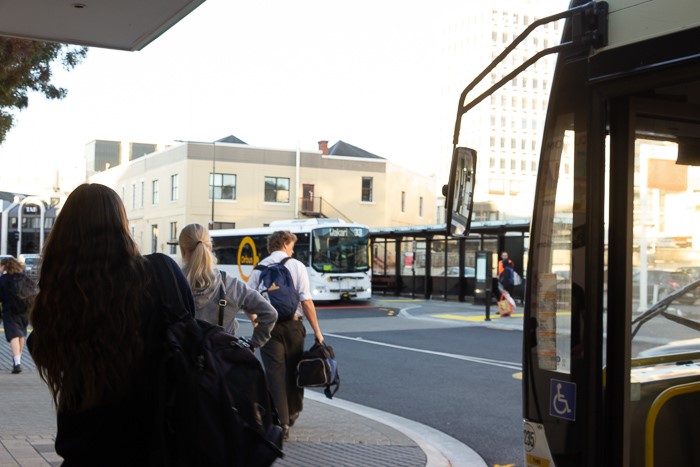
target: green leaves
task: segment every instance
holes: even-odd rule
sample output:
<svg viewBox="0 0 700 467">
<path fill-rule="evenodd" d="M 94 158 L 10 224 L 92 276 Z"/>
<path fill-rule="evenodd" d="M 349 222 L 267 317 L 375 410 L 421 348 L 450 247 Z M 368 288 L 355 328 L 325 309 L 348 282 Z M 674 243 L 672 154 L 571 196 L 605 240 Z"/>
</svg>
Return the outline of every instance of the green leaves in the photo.
<svg viewBox="0 0 700 467">
<path fill-rule="evenodd" d="M 66 89 L 54 86 L 51 82 L 52 74 L 52 66 L 60 64 L 67 70 L 73 69 L 84 59 L 88 48 L 56 43 L 35 41 L 5 37 L 0 37 L 0 144 L 4 141 L 8 132 L 12 128 L 14 117 L 13 112 L 27 107 L 29 103 L 28 95 L 29 91 L 41 92 L 47 99 L 62 99 L 68 94 Z"/>
</svg>

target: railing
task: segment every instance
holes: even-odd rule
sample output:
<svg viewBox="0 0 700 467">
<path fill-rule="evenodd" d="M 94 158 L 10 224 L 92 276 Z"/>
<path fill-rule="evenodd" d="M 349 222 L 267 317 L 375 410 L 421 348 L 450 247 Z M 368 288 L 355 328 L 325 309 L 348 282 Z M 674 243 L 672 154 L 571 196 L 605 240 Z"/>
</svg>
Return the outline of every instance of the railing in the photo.
<svg viewBox="0 0 700 467">
<path fill-rule="evenodd" d="M 353 222 L 350 218 L 345 215 L 336 208 L 329 202 L 321 197 L 312 197 L 314 198 L 302 197 L 300 203 L 301 208 L 300 213 L 305 216 L 309 217 L 340 218 L 348 222 Z M 319 209 L 315 209 L 317 205 Z"/>
<path fill-rule="evenodd" d="M 659 413 L 664 405 L 672 398 L 680 395 L 697 392 L 700 392 L 700 382 L 693 382 L 672 387 L 667 389 L 659 394 L 650 407 L 646 420 L 645 429 L 645 467 L 654 467 L 654 447 L 656 423 Z"/>
</svg>

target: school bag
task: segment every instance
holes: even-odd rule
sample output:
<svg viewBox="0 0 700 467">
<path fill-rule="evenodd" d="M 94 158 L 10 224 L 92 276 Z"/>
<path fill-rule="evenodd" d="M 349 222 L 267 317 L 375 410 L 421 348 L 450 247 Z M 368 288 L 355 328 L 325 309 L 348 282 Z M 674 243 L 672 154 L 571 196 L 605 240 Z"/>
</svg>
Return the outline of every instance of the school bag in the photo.
<svg viewBox="0 0 700 467">
<path fill-rule="evenodd" d="M 255 269 L 261 271 L 259 282 L 258 290 L 270 303 L 278 311 L 278 317 L 277 321 L 285 321 L 293 318 L 296 312 L 300 300 L 290 272 L 284 264 L 292 257 L 287 257 L 280 262 L 268 265 L 257 265 Z"/>
<path fill-rule="evenodd" d="M 316 343 L 308 350 L 303 352 L 301 359 L 297 366 L 297 387 L 324 387 L 324 393 L 327 398 L 331 399 L 339 389 L 340 379 L 338 372 L 337 364 L 333 347 L 324 343 Z M 336 387 L 331 391 L 332 385 Z"/>
<path fill-rule="evenodd" d="M 22 315 L 28 313 L 38 293 L 38 287 L 36 281 L 23 273 L 12 274 L 12 281 L 14 292 L 15 314 Z"/>
<path fill-rule="evenodd" d="M 153 374 L 155 417 L 154 430 L 154 447 L 149 464 L 163 466 L 216 466 L 267 467 L 284 455 L 281 451 L 283 432 L 269 392 L 263 367 L 247 344 L 215 325 L 193 318 L 183 303 L 170 260 L 162 253 L 145 256 L 151 265 L 165 324 L 164 337 L 150 339 L 149 344 L 158 346 L 149 352 L 149 366 Z"/>
<path fill-rule="evenodd" d="M 514 276 L 515 272 L 512 266 L 508 265 L 504 267 L 504 268 L 499 279 L 503 285 L 508 286 L 514 285 Z"/>
</svg>

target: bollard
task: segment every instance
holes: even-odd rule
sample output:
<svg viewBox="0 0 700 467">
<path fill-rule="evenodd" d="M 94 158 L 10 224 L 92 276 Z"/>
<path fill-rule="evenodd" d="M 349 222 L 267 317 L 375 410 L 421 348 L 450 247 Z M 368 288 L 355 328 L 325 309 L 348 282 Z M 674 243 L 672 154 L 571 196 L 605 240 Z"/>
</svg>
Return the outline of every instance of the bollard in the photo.
<svg viewBox="0 0 700 467">
<path fill-rule="evenodd" d="M 490 316 L 491 293 L 491 289 L 486 289 L 485 292 L 485 321 L 491 321 Z"/>
</svg>

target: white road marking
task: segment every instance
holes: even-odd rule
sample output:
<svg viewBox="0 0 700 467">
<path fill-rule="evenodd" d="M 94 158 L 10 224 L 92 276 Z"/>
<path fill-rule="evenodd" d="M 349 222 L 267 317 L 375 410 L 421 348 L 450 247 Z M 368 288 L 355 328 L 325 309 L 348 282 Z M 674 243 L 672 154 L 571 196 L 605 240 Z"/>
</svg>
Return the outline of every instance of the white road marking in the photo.
<svg viewBox="0 0 700 467">
<path fill-rule="evenodd" d="M 427 350 L 392 344 L 369 340 L 358 337 L 351 337 L 328 333 L 324 333 L 324 335 L 336 338 L 355 341 L 365 344 L 369 344 L 404 350 L 432 355 L 456 359 L 459 360 L 505 368 L 515 370 L 521 370 L 522 366 L 517 363 L 477 357 Z"/>
</svg>

